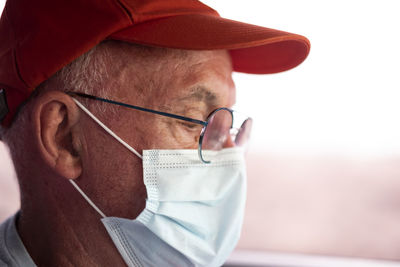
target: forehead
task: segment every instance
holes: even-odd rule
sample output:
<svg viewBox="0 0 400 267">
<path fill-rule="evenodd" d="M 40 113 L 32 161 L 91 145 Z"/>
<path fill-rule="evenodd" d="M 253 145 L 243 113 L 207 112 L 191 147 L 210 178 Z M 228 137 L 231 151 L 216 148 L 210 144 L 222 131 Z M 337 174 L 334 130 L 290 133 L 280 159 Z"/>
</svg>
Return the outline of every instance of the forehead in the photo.
<svg viewBox="0 0 400 267">
<path fill-rule="evenodd" d="M 222 50 L 214 51 L 193 51 L 159 48 L 140 47 L 123 44 L 119 44 L 113 48 L 120 58 L 120 63 L 111 70 L 111 77 L 114 82 L 118 82 L 118 91 L 119 98 L 124 98 L 131 103 L 146 105 L 149 107 L 167 106 L 180 101 L 188 102 L 209 101 L 213 100 L 217 106 L 232 106 L 234 101 L 235 90 L 231 75 L 232 73 L 232 66 L 230 57 L 227 51 Z"/>
</svg>

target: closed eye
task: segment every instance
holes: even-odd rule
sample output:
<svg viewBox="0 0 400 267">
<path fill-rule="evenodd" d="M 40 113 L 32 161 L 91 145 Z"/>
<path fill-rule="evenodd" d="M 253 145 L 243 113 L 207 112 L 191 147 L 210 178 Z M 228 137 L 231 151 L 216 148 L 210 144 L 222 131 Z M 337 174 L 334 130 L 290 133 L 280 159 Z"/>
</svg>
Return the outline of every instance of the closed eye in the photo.
<svg viewBox="0 0 400 267">
<path fill-rule="evenodd" d="M 201 125 L 193 123 L 187 122 L 182 121 L 182 122 L 179 123 L 188 129 L 191 130 L 195 130 L 199 129 L 199 131 L 202 127 Z"/>
</svg>

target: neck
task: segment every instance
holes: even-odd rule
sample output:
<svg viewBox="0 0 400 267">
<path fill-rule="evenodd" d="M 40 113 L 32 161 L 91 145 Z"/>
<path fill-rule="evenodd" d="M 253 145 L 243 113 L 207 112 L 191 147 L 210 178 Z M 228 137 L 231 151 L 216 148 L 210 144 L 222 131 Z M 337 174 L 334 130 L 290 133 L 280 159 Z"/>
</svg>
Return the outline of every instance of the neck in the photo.
<svg viewBox="0 0 400 267">
<path fill-rule="evenodd" d="M 23 196 L 22 200 L 20 216 L 17 224 L 18 231 L 27 250 L 34 262 L 39 266 L 124 266 L 125 264 L 100 220 L 100 216 L 79 194 L 66 179 L 63 183 L 54 189 L 51 185 L 51 190 L 43 191 L 37 191 L 33 190 L 30 192 L 43 192 L 36 195 L 34 199 Z"/>
</svg>

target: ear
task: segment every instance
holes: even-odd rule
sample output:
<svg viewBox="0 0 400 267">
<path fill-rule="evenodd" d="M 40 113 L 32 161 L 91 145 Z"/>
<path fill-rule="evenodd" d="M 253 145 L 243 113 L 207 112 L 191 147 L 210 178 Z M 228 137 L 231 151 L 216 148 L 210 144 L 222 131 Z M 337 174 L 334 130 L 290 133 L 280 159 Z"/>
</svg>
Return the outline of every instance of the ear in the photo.
<svg viewBox="0 0 400 267">
<path fill-rule="evenodd" d="M 31 121 L 34 131 L 34 137 L 36 141 L 38 149 L 42 157 L 49 167 L 59 175 L 68 179 L 74 179 L 80 176 L 82 172 L 81 159 L 78 151 L 80 151 L 80 144 L 77 127 L 77 123 L 79 119 L 79 110 L 75 103 L 70 96 L 62 92 L 56 91 L 49 91 L 37 97 L 33 109 Z"/>
</svg>

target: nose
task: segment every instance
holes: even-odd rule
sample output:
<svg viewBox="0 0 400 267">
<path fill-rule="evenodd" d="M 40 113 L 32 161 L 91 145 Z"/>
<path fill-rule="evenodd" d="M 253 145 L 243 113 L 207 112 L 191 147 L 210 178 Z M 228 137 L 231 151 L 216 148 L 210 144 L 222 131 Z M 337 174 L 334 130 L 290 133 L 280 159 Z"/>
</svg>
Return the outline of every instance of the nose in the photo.
<svg viewBox="0 0 400 267">
<path fill-rule="evenodd" d="M 234 143 L 232 135 L 228 132 L 226 138 L 224 139 L 226 139 L 223 145 L 223 148 L 228 148 L 235 147 L 235 141 Z"/>
</svg>

